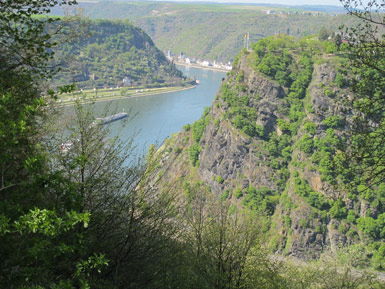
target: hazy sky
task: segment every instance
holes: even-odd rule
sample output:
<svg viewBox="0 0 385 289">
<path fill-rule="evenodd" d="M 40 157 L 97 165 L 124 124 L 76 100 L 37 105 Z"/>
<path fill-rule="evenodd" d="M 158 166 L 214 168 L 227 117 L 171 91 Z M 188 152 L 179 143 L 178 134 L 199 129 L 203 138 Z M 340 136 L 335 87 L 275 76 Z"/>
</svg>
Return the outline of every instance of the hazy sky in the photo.
<svg viewBox="0 0 385 289">
<path fill-rule="evenodd" d="M 341 4 L 339 0 L 167 0 L 169 1 L 190 2 L 213 2 L 230 3 L 228 2 L 235 3 L 265 3 L 275 4 L 296 5 L 330 5 L 341 6 Z"/>
</svg>

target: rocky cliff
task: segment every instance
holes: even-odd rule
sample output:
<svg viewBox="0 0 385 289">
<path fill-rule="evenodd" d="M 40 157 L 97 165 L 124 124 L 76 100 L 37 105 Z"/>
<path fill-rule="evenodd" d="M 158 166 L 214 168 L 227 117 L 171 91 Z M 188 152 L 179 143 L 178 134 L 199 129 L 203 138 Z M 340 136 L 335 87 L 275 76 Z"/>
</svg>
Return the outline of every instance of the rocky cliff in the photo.
<svg viewBox="0 0 385 289">
<path fill-rule="evenodd" d="M 340 189 L 339 180 L 343 178 L 336 166 L 346 141 L 343 132 L 347 127 L 352 113 L 341 104 L 341 97 L 351 94 L 347 87 L 347 78 L 342 66 L 343 58 L 322 53 L 285 47 L 268 52 L 266 44 L 264 53 L 257 46 L 252 53 L 244 51 L 235 61 L 233 69 L 222 83 L 212 107 L 206 110 L 201 119 L 166 141 L 162 149 L 164 170 L 161 175 L 163 186 L 169 188 L 170 184 L 182 193 L 188 184 L 194 184 L 217 195 L 223 199 L 231 199 L 235 206 L 252 209 L 264 216 L 265 222 L 262 228 L 266 233 L 270 248 L 274 252 L 305 259 L 316 259 L 327 247 L 332 248 L 357 243 L 366 238 L 360 221 L 371 215 L 375 214 L 370 202 Z M 267 60 L 269 65 L 263 66 Z"/>
</svg>

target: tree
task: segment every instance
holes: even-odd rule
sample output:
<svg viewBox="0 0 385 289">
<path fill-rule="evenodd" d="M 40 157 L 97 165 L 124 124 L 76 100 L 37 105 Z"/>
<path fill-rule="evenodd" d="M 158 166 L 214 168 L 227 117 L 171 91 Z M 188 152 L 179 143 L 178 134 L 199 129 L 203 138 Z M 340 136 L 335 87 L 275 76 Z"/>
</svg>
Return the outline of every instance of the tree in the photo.
<svg viewBox="0 0 385 289">
<path fill-rule="evenodd" d="M 322 41 L 324 41 L 328 40 L 329 34 L 325 27 L 321 27 L 321 28 L 318 35 L 319 35 L 319 39 Z"/>
<path fill-rule="evenodd" d="M 54 30 L 46 29 L 54 24 L 58 24 L 59 18 L 49 17 L 36 17 L 50 12 L 52 7 L 66 5 L 75 5 L 77 0 L 44 0 L 40 1 L 26 0 L 21 1 L 3 0 L 0 3 L 0 26 L 1 36 L 0 43 L 1 61 L 2 65 L 0 71 L 3 77 L 8 73 L 19 73 L 34 74 L 34 76 L 45 77 L 51 75 L 54 71 L 47 65 L 47 61 L 52 59 L 54 53 L 51 49 L 58 45 L 58 39 L 53 37 L 55 35 L 64 37 L 69 31 L 64 31 L 65 25 L 65 21 L 54 27 Z M 9 78 L 2 78 L 3 86 Z"/>
<path fill-rule="evenodd" d="M 199 183 L 191 184 L 184 182 L 185 197 L 182 206 L 187 208 L 182 213 L 184 228 L 184 238 L 189 258 L 190 267 L 190 288 L 216 288 L 220 289 L 229 288 L 279 288 L 274 286 L 266 287 L 271 281 L 279 278 L 274 270 L 275 266 L 269 259 L 262 246 L 261 231 L 258 216 L 245 209 L 237 209 L 227 200 L 222 200 L 209 192 Z"/>
<path fill-rule="evenodd" d="M 385 119 L 383 113 L 385 106 L 385 100 L 383 96 L 385 92 L 385 40 L 384 35 L 380 36 L 380 32 L 385 26 L 385 19 L 382 10 L 384 6 L 383 1 L 368 0 L 364 5 L 361 1 L 343 0 L 341 2 L 350 14 L 362 20 L 360 25 L 344 30 L 349 40 L 348 46 L 350 51 L 350 65 L 353 71 L 353 75 L 350 80 L 354 94 L 345 99 L 345 105 L 350 109 L 353 116 L 351 124 L 351 129 L 347 134 L 350 140 L 346 148 L 346 157 L 348 161 L 344 169 L 348 176 L 347 178 L 357 184 L 363 182 L 370 186 L 374 186 L 385 179 L 385 134 Z"/>
<path fill-rule="evenodd" d="M 91 216 L 88 226 L 81 231 L 85 245 L 82 252 L 85 259 L 96 253 L 105 257 L 109 265 L 99 274 L 93 274 L 90 284 L 93 288 L 139 288 L 148 288 L 167 285 L 169 281 L 166 276 L 171 276 L 179 263 L 177 257 L 180 253 L 176 241 L 177 227 L 173 225 L 172 219 L 175 215 L 172 202 L 173 198 L 166 192 L 157 192 L 156 187 L 156 171 L 155 161 L 159 162 L 154 151 L 146 157 L 146 163 L 134 153 L 133 137 L 123 142 L 117 137 L 111 137 L 108 126 L 95 125 L 92 107 L 85 107 L 78 103 L 74 108 L 74 114 L 67 126 L 63 126 L 63 134 L 55 133 L 59 138 L 50 145 L 52 158 L 53 171 L 59 170 L 63 177 L 71 183 L 77 196 L 81 201 L 81 207 L 80 212 L 88 212 Z M 59 144 L 63 142 L 62 135 L 66 135 L 67 141 L 70 145 L 65 153 L 59 151 Z M 64 118 L 60 118 L 62 125 Z"/>
<path fill-rule="evenodd" d="M 41 81 L 54 73 L 55 69 L 47 65 L 53 54 L 52 49 L 58 41 L 53 36 L 65 35 L 56 18 L 41 18 L 42 14 L 47 13 L 56 5 L 75 4 L 72 0 L 13 1 L 9 0 L 1 0 L 0 5 L 0 63 L 0 177 L 1 181 L 0 188 L 1 197 L 0 206 L 0 237 L 2 262 L 0 266 L 0 287 L 9 288 L 65 287 L 70 288 L 87 286 L 90 272 L 105 265 L 106 261 L 102 255 L 93 254 L 82 260 L 80 252 L 83 250 L 82 235 L 76 232 L 89 224 L 89 212 L 80 212 L 81 203 L 74 192 L 72 184 L 59 173 L 49 170 L 49 156 L 44 150 L 42 143 L 46 120 L 49 99 L 42 96 Z"/>
<path fill-rule="evenodd" d="M 340 33 L 338 33 L 334 35 L 332 40 L 334 44 L 335 44 L 338 49 L 339 49 L 342 43 L 342 38 Z"/>
<path fill-rule="evenodd" d="M 311 279 L 312 286 L 308 286 L 311 288 L 347 288 L 351 289 L 358 288 L 383 288 L 383 284 L 377 281 L 374 274 L 367 270 L 365 265 L 366 253 L 362 247 L 356 246 L 357 247 L 346 248 L 342 248 L 333 253 L 329 251 L 325 252 L 318 261 L 314 263 L 312 268 L 308 268 L 308 275 Z"/>
</svg>

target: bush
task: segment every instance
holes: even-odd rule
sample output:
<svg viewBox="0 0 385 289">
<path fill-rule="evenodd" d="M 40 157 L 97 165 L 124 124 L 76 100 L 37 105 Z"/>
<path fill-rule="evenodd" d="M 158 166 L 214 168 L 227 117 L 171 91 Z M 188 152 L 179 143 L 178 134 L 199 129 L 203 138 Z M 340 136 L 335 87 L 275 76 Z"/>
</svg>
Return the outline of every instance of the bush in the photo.
<svg viewBox="0 0 385 289">
<path fill-rule="evenodd" d="M 182 148 L 178 147 L 176 147 L 175 150 L 174 150 L 176 154 L 180 154 L 182 150 Z"/>
<path fill-rule="evenodd" d="M 199 155 L 202 149 L 198 144 L 193 144 L 189 149 L 189 158 L 193 166 L 196 166 L 198 161 Z"/>
<path fill-rule="evenodd" d="M 238 199 L 242 197 L 243 195 L 243 193 L 241 189 L 239 188 L 237 188 L 234 193 L 236 198 Z"/>
<path fill-rule="evenodd" d="M 334 92 L 333 92 L 329 86 L 325 86 L 323 90 L 323 91 L 325 95 L 326 96 L 331 98 L 335 96 Z"/>
<path fill-rule="evenodd" d="M 346 81 L 344 77 L 339 73 L 337 73 L 336 77 L 334 81 L 334 82 L 337 86 L 341 88 L 345 86 L 346 85 Z"/>
<path fill-rule="evenodd" d="M 187 124 L 183 126 L 183 129 L 186 131 L 190 131 L 191 127 L 191 125 L 189 124 Z"/>
<path fill-rule="evenodd" d="M 376 270 L 385 270 L 385 243 L 378 243 L 378 241 L 375 245 L 376 248 L 375 248 L 372 259 L 372 263 Z"/>
<path fill-rule="evenodd" d="M 274 194 L 275 192 L 266 187 L 263 187 L 258 189 L 250 185 L 247 189 L 247 194 L 244 199 L 243 202 L 246 206 L 254 210 L 271 215 L 274 213 L 275 206 L 276 206 L 279 200 L 279 196 Z"/>
<path fill-rule="evenodd" d="M 239 82 L 243 82 L 244 78 L 244 75 L 242 71 L 241 70 L 237 76 L 236 81 Z"/>
<path fill-rule="evenodd" d="M 122 96 L 126 95 L 129 90 L 127 87 L 123 87 L 125 88 L 121 88 L 120 91 L 119 90 L 121 96 Z"/>
<path fill-rule="evenodd" d="M 340 199 L 338 199 L 338 200 L 334 202 L 329 212 L 332 218 L 341 219 L 345 218 L 347 214 L 347 208 L 345 207 L 345 203 Z"/>
<path fill-rule="evenodd" d="M 347 228 L 345 224 L 341 222 L 338 228 L 338 231 L 343 234 L 346 234 L 347 230 Z"/>
<path fill-rule="evenodd" d="M 349 210 L 348 213 L 347 217 L 347 221 L 351 223 L 355 223 L 356 219 L 356 215 L 354 211 L 355 210 Z"/>
<path fill-rule="evenodd" d="M 309 228 L 310 227 L 310 223 L 309 220 L 302 218 L 299 222 L 300 226 L 301 226 L 305 228 Z"/>
<path fill-rule="evenodd" d="M 229 195 L 229 190 L 225 190 L 220 196 L 220 199 L 223 201 L 227 199 L 228 199 Z"/>
<path fill-rule="evenodd" d="M 214 121 L 214 125 L 216 129 L 218 129 L 220 124 L 220 122 L 219 118 L 216 118 Z"/>
<path fill-rule="evenodd" d="M 277 119 L 277 124 L 280 130 L 284 133 L 290 133 L 290 122 L 286 121 L 282 119 Z"/>
<path fill-rule="evenodd" d="M 313 151 L 314 146 L 313 143 L 313 138 L 307 134 L 305 134 L 301 140 L 300 139 L 299 146 L 300 150 L 308 154 L 312 153 Z"/>
<path fill-rule="evenodd" d="M 316 132 L 316 125 L 314 123 L 308 122 L 306 124 L 305 122 L 304 128 L 308 133 L 314 135 Z"/>
<path fill-rule="evenodd" d="M 354 238 L 357 234 L 357 232 L 352 228 L 350 228 L 346 235 L 350 238 Z"/>
<path fill-rule="evenodd" d="M 199 143 L 204 131 L 206 127 L 209 122 L 209 116 L 205 116 L 203 115 L 198 121 L 194 122 L 194 123 L 191 127 L 192 132 L 192 136 L 193 140 L 197 143 Z"/>
<path fill-rule="evenodd" d="M 330 116 L 326 118 L 322 123 L 330 128 L 337 128 L 342 126 L 343 122 L 342 117 L 338 116 Z"/>
<path fill-rule="evenodd" d="M 357 224 L 358 228 L 368 236 L 374 239 L 378 238 L 379 234 L 378 226 L 377 225 L 375 220 L 371 217 L 361 217 L 357 219 Z"/>
<path fill-rule="evenodd" d="M 286 226 L 286 227 L 290 228 L 291 226 L 291 222 L 292 224 L 291 219 L 289 216 L 285 215 L 284 218 L 284 222 Z"/>
</svg>

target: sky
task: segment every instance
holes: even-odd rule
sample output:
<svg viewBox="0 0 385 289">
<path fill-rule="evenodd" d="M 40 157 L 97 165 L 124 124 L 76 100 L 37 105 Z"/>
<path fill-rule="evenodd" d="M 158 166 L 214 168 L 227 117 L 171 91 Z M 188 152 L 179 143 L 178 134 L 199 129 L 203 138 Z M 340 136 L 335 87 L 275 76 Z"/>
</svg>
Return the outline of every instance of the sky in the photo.
<svg viewBox="0 0 385 289">
<path fill-rule="evenodd" d="M 329 5 L 342 6 L 339 0 L 168 0 L 166 1 L 183 2 L 210 2 L 231 3 L 255 3 L 253 4 L 260 3 L 278 4 L 289 5 Z"/>
</svg>

